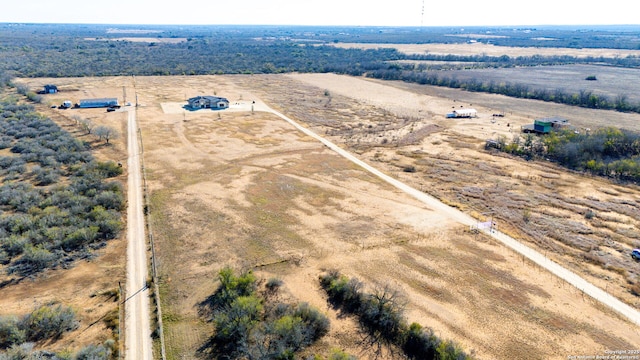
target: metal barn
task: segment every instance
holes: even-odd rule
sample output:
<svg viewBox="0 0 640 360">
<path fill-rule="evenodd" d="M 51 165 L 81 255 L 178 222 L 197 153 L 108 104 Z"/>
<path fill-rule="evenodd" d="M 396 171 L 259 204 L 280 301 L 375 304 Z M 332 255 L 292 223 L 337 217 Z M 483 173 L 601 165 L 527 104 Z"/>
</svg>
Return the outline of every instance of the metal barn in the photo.
<svg viewBox="0 0 640 360">
<path fill-rule="evenodd" d="M 96 99 L 81 99 L 78 105 L 81 108 L 94 108 L 107 107 L 118 106 L 118 102 L 117 98 L 98 98 Z"/>
</svg>

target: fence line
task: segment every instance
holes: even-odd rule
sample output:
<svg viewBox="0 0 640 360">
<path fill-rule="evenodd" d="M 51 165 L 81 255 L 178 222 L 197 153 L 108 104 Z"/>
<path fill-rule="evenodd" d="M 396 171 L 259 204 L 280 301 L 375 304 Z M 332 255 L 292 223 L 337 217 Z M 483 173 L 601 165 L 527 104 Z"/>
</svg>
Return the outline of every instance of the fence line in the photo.
<svg viewBox="0 0 640 360">
<path fill-rule="evenodd" d="M 163 324 L 161 306 L 158 282 L 157 267 L 155 248 L 149 215 L 150 211 L 148 191 L 146 176 L 146 169 L 144 163 L 144 150 L 141 132 L 138 126 L 138 134 L 140 145 L 140 160 L 142 172 L 144 207 L 144 214 L 151 251 L 152 281 L 154 285 L 154 296 L 156 304 L 156 314 L 158 326 L 158 335 L 160 339 L 161 355 L 161 360 L 166 360 L 166 349 L 165 345 Z"/>
</svg>

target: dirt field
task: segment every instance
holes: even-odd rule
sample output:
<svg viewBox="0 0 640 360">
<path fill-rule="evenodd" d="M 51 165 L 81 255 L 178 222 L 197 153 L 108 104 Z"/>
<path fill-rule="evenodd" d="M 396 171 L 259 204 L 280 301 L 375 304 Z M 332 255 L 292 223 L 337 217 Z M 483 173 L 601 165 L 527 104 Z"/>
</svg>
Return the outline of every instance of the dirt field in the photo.
<svg viewBox="0 0 640 360">
<path fill-rule="evenodd" d="M 373 355 L 362 345 L 354 322 L 329 308 L 318 283 L 318 274 L 333 268 L 370 284 L 392 284 L 406 294 L 408 319 L 433 328 L 441 338 L 452 339 L 481 358 L 565 359 L 570 355 L 605 355 L 605 350 L 634 349 L 640 342 L 640 329 L 481 234 L 473 234 L 351 164 L 317 142 L 302 135 L 273 114 L 262 112 L 265 103 L 353 152 L 372 165 L 483 220 L 493 218 L 501 231 L 514 235 L 628 303 L 638 307 L 638 299 L 628 290 L 638 277 L 638 265 L 629 260 L 628 249 L 638 245 L 638 189 L 562 171 L 547 164 L 506 157 L 483 151 L 484 139 L 502 134 L 511 138 L 520 126 L 543 114 L 571 113 L 570 121 L 593 128 L 619 118 L 617 113 L 600 112 L 401 83 L 378 82 L 328 74 L 306 75 L 169 77 L 136 77 L 135 84 L 140 105 L 138 111 L 150 197 L 151 229 L 158 246 L 166 337 L 170 359 L 192 359 L 211 332 L 211 326 L 198 317 L 198 304 L 215 291 L 217 271 L 225 265 L 253 269 L 262 278 L 281 277 L 289 294 L 326 311 L 332 322 L 331 333 L 307 353 L 328 354 L 331 348 L 341 348 L 365 360 Z M 83 89 L 59 93 L 57 98 L 121 97 L 124 85 L 130 102 L 134 95 L 132 78 L 55 79 L 61 89 Z M 184 111 L 181 107 L 187 97 L 204 94 L 228 97 L 235 111 Z M 458 107 L 476 107 L 478 119 L 445 120 L 444 113 Z M 86 109 L 87 116 L 104 121 L 124 121 L 123 114 Z M 638 116 L 625 114 L 618 122 L 637 126 Z M 595 209 L 597 222 L 585 220 L 584 210 Z M 490 114 L 503 111 L 508 116 L 494 119 Z M 585 253 L 603 261 L 585 262 Z M 38 79 L 37 87 L 52 80 Z M 408 166 L 415 166 L 415 172 L 404 172 Z M 88 302 L 81 295 L 74 303 Z"/>
</svg>

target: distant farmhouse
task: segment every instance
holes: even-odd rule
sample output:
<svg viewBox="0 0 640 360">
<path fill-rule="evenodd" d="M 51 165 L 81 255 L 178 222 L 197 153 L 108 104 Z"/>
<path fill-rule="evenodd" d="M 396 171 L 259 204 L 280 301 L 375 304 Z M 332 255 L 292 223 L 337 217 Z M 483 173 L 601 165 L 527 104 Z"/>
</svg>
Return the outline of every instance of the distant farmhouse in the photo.
<svg viewBox="0 0 640 360">
<path fill-rule="evenodd" d="M 192 109 L 201 109 L 205 108 L 216 109 L 225 109 L 229 107 L 229 101 L 225 98 L 213 96 L 196 96 L 198 97 L 193 97 L 188 100 L 189 107 Z"/>
<path fill-rule="evenodd" d="M 48 85 L 44 85 L 44 89 L 39 91 L 38 90 L 38 94 L 53 94 L 58 92 L 58 89 L 56 85 L 46 84 Z"/>
<path fill-rule="evenodd" d="M 112 107 L 119 107 L 117 98 L 100 98 L 96 99 L 81 99 L 79 103 L 78 102 L 78 107 L 83 108 L 89 108 Z"/>
</svg>

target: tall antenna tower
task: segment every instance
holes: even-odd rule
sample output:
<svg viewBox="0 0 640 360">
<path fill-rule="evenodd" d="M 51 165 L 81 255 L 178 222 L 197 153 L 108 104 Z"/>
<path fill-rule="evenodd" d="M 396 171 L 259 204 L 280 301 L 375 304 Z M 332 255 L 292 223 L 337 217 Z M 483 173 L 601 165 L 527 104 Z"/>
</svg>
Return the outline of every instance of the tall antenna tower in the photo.
<svg viewBox="0 0 640 360">
<path fill-rule="evenodd" d="M 421 15 L 420 27 L 421 26 L 423 26 L 424 16 L 425 3 L 424 0 L 422 0 Z"/>
</svg>

